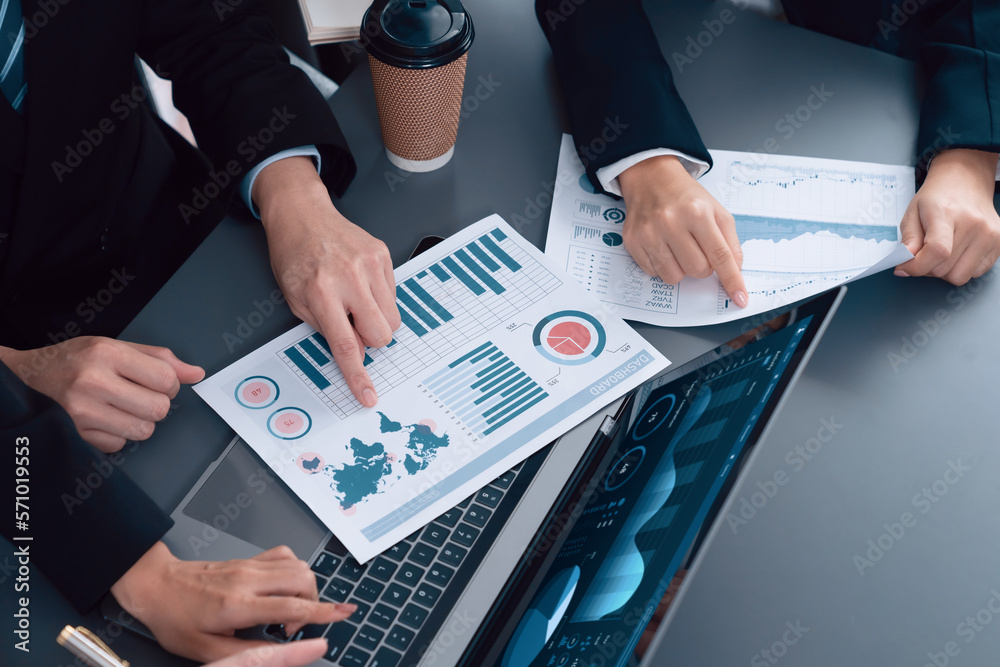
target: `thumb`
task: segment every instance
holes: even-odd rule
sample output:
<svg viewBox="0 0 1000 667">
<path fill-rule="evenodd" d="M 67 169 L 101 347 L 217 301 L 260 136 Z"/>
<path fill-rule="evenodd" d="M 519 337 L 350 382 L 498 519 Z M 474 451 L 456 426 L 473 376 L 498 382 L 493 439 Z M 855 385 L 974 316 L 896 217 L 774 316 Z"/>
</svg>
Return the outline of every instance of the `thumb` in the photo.
<svg viewBox="0 0 1000 667">
<path fill-rule="evenodd" d="M 920 217 L 917 200 L 913 200 L 908 207 L 900 223 L 900 236 L 901 242 L 915 257 L 923 246 L 925 233 Z M 913 264 L 913 260 L 908 260 L 895 269 L 895 275 L 905 277 L 910 275 L 909 270 Z"/>
<path fill-rule="evenodd" d="M 193 384 L 199 382 L 204 379 L 206 374 L 203 368 L 195 365 L 188 364 L 177 359 L 173 365 L 177 373 L 178 379 L 181 384 Z"/>
<path fill-rule="evenodd" d="M 905 212 L 900 224 L 901 242 L 915 256 L 922 246 L 924 238 L 924 231 L 919 214 L 917 202 L 912 202 Z"/>
</svg>

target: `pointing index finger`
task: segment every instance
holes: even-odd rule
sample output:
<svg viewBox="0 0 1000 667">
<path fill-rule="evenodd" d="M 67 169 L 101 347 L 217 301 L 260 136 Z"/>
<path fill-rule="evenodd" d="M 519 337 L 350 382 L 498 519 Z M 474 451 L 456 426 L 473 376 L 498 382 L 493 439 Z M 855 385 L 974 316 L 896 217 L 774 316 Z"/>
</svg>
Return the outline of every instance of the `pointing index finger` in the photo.
<svg viewBox="0 0 1000 667">
<path fill-rule="evenodd" d="M 736 252 L 727 241 L 722 230 L 718 227 L 710 225 L 701 226 L 697 238 L 698 242 L 727 293 L 738 307 L 745 308 L 748 304 L 748 298 L 747 289 L 741 273 L 740 265 L 742 260 L 742 255 L 740 251 L 740 261 L 737 260 Z M 733 231 L 735 247 L 739 248 L 738 240 L 735 240 L 735 231 Z"/>
<path fill-rule="evenodd" d="M 338 311 L 331 313 L 317 313 L 314 309 L 320 327 L 330 346 L 332 356 L 340 369 L 352 394 L 366 407 L 373 407 L 378 401 L 373 383 L 365 370 L 357 336 L 346 312 Z"/>
</svg>

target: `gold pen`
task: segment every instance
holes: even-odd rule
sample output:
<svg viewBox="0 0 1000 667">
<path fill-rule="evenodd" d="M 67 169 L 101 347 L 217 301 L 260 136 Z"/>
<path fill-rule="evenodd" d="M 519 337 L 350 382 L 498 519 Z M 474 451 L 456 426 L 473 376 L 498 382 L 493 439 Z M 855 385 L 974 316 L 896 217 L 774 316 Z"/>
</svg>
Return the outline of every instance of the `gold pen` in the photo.
<svg viewBox="0 0 1000 667">
<path fill-rule="evenodd" d="M 86 664 L 92 667 L 129 667 L 129 663 L 121 659 L 99 638 L 93 633 L 82 626 L 73 627 L 66 625 L 57 638 L 57 642 L 72 653 Z"/>
</svg>

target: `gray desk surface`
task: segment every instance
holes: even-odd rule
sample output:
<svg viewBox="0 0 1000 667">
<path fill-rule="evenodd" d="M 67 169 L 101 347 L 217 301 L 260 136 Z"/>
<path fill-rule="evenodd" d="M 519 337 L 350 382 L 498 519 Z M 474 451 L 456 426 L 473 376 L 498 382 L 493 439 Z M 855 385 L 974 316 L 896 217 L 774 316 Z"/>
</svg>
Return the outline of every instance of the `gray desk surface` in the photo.
<svg viewBox="0 0 1000 667">
<path fill-rule="evenodd" d="M 1000 327 L 1000 281 L 979 280 L 959 289 L 933 279 L 902 280 L 885 273 L 854 285 L 736 498 L 750 498 L 781 469 L 790 479 L 743 525 L 720 531 L 665 641 L 677 665 L 770 664 L 762 649 L 783 665 L 924 664 L 953 641 L 951 664 L 991 665 L 1000 651 L 1000 622 L 986 606 L 1000 585 L 995 556 L 1000 552 L 1000 462 L 993 410 L 1000 367 L 994 342 Z M 520 214 L 531 221 L 519 231 L 541 247 L 548 217 L 547 194 L 554 175 L 562 123 L 550 55 L 529 2 L 466 1 L 477 22 L 477 39 L 468 65 L 465 112 L 453 161 L 437 173 L 408 175 L 393 168 L 383 156 L 367 68 L 358 68 L 332 102 L 358 161 L 359 174 L 340 206 L 348 217 L 387 241 L 397 265 L 425 233 L 449 234 L 489 213 Z M 709 147 L 760 151 L 771 138 L 782 153 L 887 162 L 912 161 L 919 85 L 911 63 L 736 11 L 735 18 L 676 78 Z M 285 306 L 278 307 L 238 346 L 225 341 L 274 289 L 261 229 L 226 219 L 127 330 L 126 339 L 171 346 L 180 357 L 216 371 L 295 323 Z M 124 468 L 169 511 L 231 438 L 231 430 L 187 388 L 152 438 L 128 455 Z M 38 576 L 32 583 L 32 655 L 13 654 L 13 664 L 54 665 L 73 664 L 53 640 L 64 623 L 83 623 L 110 636 L 114 648 L 138 666 L 186 663 L 100 619 L 96 612 L 81 618 Z M 724 7 L 715 3 L 649 4 L 665 55 L 684 49 Z M 733 336 L 741 325 L 675 330 L 637 327 L 673 360 L 681 363 Z M 855 562 L 906 511 L 915 520 L 878 560 L 860 574 Z M 834 94 L 789 137 L 775 123 L 805 103 L 814 85 Z M 794 453 L 816 436 L 825 419 L 843 426 L 807 461 Z M 913 500 L 925 487 L 946 492 L 935 503 Z M 786 623 L 809 629 L 792 646 Z M 0 655 L 12 656 L 6 620 Z M 10 566 L 12 548 L 2 543 L 0 564 Z M 950 462 L 968 467 L 960 477 L 948 472 Z"/>
</svg>

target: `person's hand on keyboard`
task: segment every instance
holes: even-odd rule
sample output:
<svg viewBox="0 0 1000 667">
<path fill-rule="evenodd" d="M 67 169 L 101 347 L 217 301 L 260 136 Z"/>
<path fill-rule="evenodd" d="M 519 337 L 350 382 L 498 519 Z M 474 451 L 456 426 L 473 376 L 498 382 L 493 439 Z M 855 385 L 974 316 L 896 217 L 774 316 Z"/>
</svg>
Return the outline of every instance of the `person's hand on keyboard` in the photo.
<svg viewBox="0 0 1000 667">
<path fill-rule="evenodd" d="M 98 337 L 78 337 L 51 346 L 21 351 L 0 347 L 0 359 L 19 376 L 25 384 L 58 402 L 70 416 L 82 437 L 105 453 L 121 450 L 127 440 L 145 440 L 152 435 L 156 423 L 166 417 L 181 385 L 200 381 L 205 376 L 202 368 L 180 361 L 169 349 Z"/>
<path fill-rule="evenodd" d="M 314 575 L 306 563 L 296 558 L 288 547 L 277 547 L 249 559 L 220 562 L 182 561 L 173 556 L 164 543 L 158 541 L 110 590 L 124 610 L 146 625 L 165 649 L 181 656 L 200 661 L 218 660 L 249 648 L 270 646 L 269 642 L 240 639 L 233 636 L 236 630 L 269 624 L 283 624 L 290 635 L 308 624 L 328 624 L 347 619 L 357 608 L 353 605 L 319 602 Z"/>
<path fill-rule="evenodd" d="M 936 276 L 958 286 L 987 272 L 1000 256 L 1000 220 L 993 203 L 998 157 L 996 153 L 967 149 L 950 149 L 936 155 L 930 165 L 927 177 L 905 212 L 901 224 L 901 241 L 915 255 L 914 259 L 897 266 L 896 276 Z"/>
<path fill-rule="evenodd" d="M 660 156 L 643 160 L 619 174 L 619 183 L 626 203 L 627 215 L 623 225 L 624 244 L 637 264 L 649 275 L 659 277 L 666 283 L 678 283 L 683 277 L 706 278 L 715 272 L 734 303 L 741 308 L 746 307 L 749 298 L 741 273 L 743 256 L 732 215 L 703 188 L 686 170 L 675 156 Z"/>
<path fill-rule="evenodd" d="M 320 660 L 327 650 L 327 641 L 321 637 L 287 644 L 275 644 L 246 650 L 238 654 L 205 665 L 204 667 L 298 667 Z"/>
<path fill-rule="evenodd" d="M 292 312 L 324 335 L 353 395 L 365 406 L 372 407 L 378 401 L 374 386 L 363 366 L 364 347 L 382 347 L 392 341 L 392 333 L 402 324 L 395 300 L 395 283 L 391 258 L 385 244 L 352 223 L 338 212 L 309 157 L 281 159 L 262 170 L 254 184 L 253 199 L 257 204 L 267 236 L 272 268 Z"/>
</svg>

